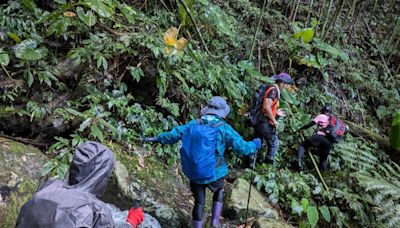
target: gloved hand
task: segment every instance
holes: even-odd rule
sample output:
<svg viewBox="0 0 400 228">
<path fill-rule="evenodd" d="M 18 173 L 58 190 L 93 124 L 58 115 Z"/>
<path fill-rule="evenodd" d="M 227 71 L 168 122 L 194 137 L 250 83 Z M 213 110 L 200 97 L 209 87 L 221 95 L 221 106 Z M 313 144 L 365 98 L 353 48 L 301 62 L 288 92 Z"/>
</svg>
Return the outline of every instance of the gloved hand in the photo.
<svg viewBox="0 0 400 228">
<path fill-rule="evenodd" d="M 256 146 L 256 150 L 259 150 L 261 147 L 261 139 L 257 138 L 253 139 L 252 141 L 255 145 Z"/>
<path fill-rule="evenodd" d="M 149 142 L 153 143 L 157 142 L 157 137 L 146 137 L 144 140 L 144 142 Z"/>
<path fill-rule="evenodd" d="M 144 215 L 143 211 L 141 207 L 136 208 L 132 207 L 129 211 L 128 216 L 126 221 L 132 225 L 135 228 L 140 224 L 142 223 L 144 219 Z"/>
</svg>

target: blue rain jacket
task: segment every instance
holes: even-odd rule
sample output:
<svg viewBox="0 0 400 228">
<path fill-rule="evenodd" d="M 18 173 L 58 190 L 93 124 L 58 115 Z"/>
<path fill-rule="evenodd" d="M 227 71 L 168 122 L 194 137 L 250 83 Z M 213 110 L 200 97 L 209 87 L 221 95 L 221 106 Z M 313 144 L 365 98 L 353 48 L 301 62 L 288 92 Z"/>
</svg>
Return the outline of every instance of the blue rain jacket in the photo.
<svg viewBox="0 0 400 228">
<path fill-rule="evenodd" d="M 224 159 L 224 152 L 226 148 L 232 148 L 235 153 L 239 155 L 254 155 L 256 151 L 256 145 L 252 142 L 243 140 L 241 136 L 228 124 L 221 118 L 213 115 L 205 115 L 201 117 L 204 124 L 215 124 L 223 120 L 224 124 L 218 127 L 218 129 L 216 159 L 222 161 L 222 164 L 217 164 L 217 167 L 215 169 L 215 176 L 212 178 L 204 180 L 191 180 L 192 182 L 200 184 L 207 184 L 226 176 L 228 173 L 228 167 Z M 169 132 L 164 132 L 157 136 L 157 141 L 162 144 L 173 144 L 181 140 L 182 136 L 188 132 L 190 124 L 196 124 L 196 120 L 193 120 L 188 123 L 184 125 L 178 126 L 174 128 Z"/>
</svg>

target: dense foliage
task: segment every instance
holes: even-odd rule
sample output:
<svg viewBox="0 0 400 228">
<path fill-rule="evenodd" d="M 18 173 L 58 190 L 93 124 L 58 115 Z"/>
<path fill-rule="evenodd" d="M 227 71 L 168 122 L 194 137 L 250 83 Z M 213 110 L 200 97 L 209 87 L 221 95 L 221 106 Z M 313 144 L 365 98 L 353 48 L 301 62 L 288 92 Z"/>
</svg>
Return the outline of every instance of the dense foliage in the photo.
<svg viewBox="0 0 400 228">
<path fill-rule="evenodd" d="M 196 116 L 202 104 L 213 95 L 224 95 L 233 107 L 228 121 L 241 133 L 250 138 L 252 131 L 246 125 L 244 115 L 253 91 L 270 75 L 283 71 L 289 72 L 296 80 L 299 88 L 293 87 L 283 94 L 282 106 L 289 116 L 280 120 L 280 148 L 277 167 L 273 169 L 260 164 L 256 169 L 255 185 L 269 194 L 270 202 L 277 203 L 285 211 L 289 222 L 302 226 L 374 226 L 397 227 L 400 223 L 400 198 L 399 167 L 388 158 L 376 144 L 365 139 L 348 136 L 344 142 L 337 145 L 330 159 L 331 171 L 323 175 L 331 189 L 325 191 L 310 162 L 308 171 L 293 174 L 288 168 L 294 159 L 300 136 L 294 133 L 301 125 L 308 122 L 324 103 L 334 103 L 336 113 L 379 134 L 389 134 L 392 147 L 399 149 L 400 71 L 400 29 L 399 4 L 395 1 L 313 1 L 306 4 L 298 0 L 284 1 L 268 1 L 263 12 L 262 1 L 239 0 L 223 1 L 214 0 L 144 1 L 102 0 L 55 1 L 12 0 L 0 6 L 0 81 L 0 115 L 2 131 L 52 144 L 48 149 L 49 156 L 54 157 L 46 166 L 46 174 L 63 176 L 68 168 L 73 147 L 85 140 L 92 139 L 107 143 L 111 141 L 121 143 L 128 150 L 146 136 L 152 136 Z M 157 146 L 154 151 L 164 161 L 170 164 L 178 159 L 176 146 Z M 241 157 L 232 156 L 231 163 L 234 167 L 243 166 Z"/>
</svg>

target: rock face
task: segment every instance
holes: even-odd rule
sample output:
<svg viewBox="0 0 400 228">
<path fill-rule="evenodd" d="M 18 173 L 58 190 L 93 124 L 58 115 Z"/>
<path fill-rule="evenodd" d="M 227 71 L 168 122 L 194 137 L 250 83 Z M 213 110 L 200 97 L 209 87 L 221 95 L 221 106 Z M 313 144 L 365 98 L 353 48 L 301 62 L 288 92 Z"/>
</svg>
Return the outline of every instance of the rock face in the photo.
<svg viewBox="0 0 400 228">
<path fill-rule="evenodd" d="M 260 217 L 260 218 L 256 220 L 252 227 L 257 228 L 290 228 L 293 227 L 284 222 L 271 219 L 263 217 Z"/>
<path fill-rule="evenodd" d="M 227 191 L 225 195 L 224 202 L 223 215 L 228 218 L 238 223 L 243 223 L 245 219 L 247 203 L 249 191 L 249 182 L 243 179 L 239 178 L 233 183 L 233 187 Z M 256 188 L 252 187 L 251 191 L 251 195 L 249 203 L 249 211 L 248 218 L 255 217 L 259 217 L 254 226 L 263 228 L 268 227 L 291 227 L 281 220 L 278 213 L 269 203 L 257 190 Z"/>
<path fill-rule="evenodd" d="M 143 148 L 139 147 L 133 150 L 136 155 L 129 155 L 119 152 L 119 149 L 114 148 L 110 148 L 116 156 L 117 160 L 113 175 L 107 188 L 104 200 L 106 202 L 112 202 L 120 208 L 126 210 L 130 208 L 132 203 L 135 199 L 140 199 L 144 212 L 148 213 L 157 219 L 163 227 L 189 227 L 191 216 L 191 208 L 193 204 L 188 186 L 174 168 L 169 168 L 160 161 L 155 158 L 150 156 L 146 157 L 147 150 Z"/>
<path fill-rule="evenodd" d="M 14 226 L 20 208 L 31 196 L 35 192 L 41 177 L 42 168 L 47 159 L 37 148 L 31 147 L 8 139 L 0 138 L 0 227 L 13 227 Z"/>
<path fill-rule="evenodd" d="M 233 219 L 238 219 L 241 221 L 245 218 L 249 188 L 249 183 L 243 179 L 239 178 L 233 183 L 233 188 L 228 191 L 225 196 L 224 212 L 223 212 L 226 217 Z M 261 216 L 274 219 L 278 219 L 278 213 L 263 197 L 255 188 L 251 188 L 251 195 L 249 205 L 249 213 L 248 217 Z"/>
</svg>

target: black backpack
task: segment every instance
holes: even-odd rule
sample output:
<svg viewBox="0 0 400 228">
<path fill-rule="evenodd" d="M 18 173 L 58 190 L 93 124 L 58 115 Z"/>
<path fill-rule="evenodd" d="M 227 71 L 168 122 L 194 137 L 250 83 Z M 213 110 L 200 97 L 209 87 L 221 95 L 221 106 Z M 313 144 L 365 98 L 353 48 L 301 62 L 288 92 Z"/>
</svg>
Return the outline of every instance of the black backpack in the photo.
<svg viewBox="0 0 400 228">
<path fill-rule="evenodd" d="M 266 91 L 271 85 L 269 84 L 262 84 L 255 92 L 251 101 L 248 113 L 247 114 L 248 124 L 251 126 L 255 126 L 260 122 L 263 117 L 262 109 L 263 101 Z"/>
</svg>

